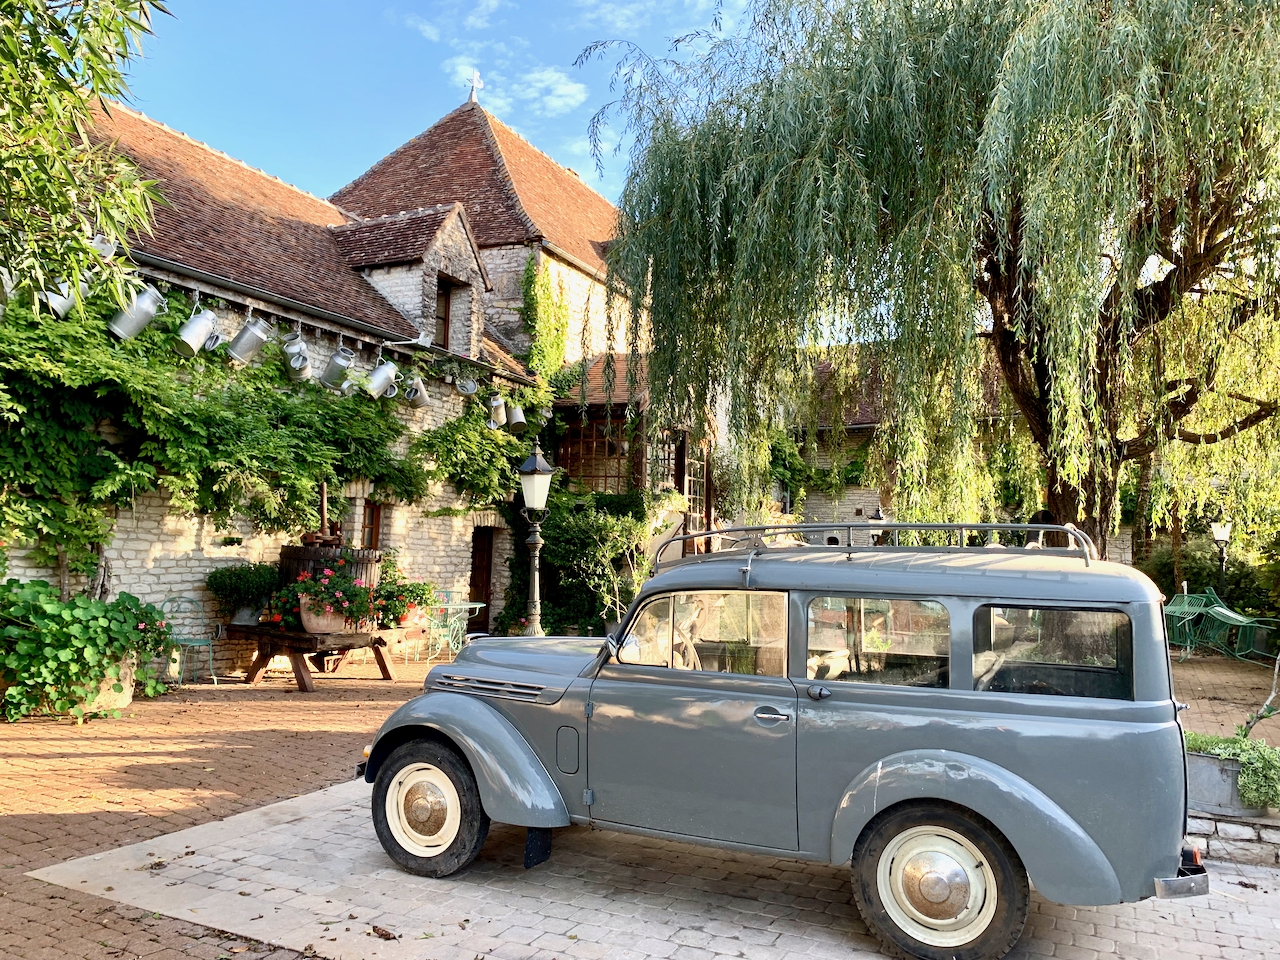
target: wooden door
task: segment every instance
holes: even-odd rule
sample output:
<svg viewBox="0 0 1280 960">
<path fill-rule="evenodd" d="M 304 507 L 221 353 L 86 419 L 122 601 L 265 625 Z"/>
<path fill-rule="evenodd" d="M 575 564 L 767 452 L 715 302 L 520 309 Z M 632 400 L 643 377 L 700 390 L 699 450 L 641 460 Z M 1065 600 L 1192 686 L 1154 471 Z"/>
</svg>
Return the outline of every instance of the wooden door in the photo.
<svg viewBox="0 0 1280 960">
<path fill-rule="evenodd" d="M 473 532 L 469 601 L 486 604 L 468 621 L 467 628 L 469 633 L 480 632 L 487 633 L 490 628 L 490 611 L 492 600 L 492 575 L 494 528 L 490 527 L 476 527 Z"/>
</svg>

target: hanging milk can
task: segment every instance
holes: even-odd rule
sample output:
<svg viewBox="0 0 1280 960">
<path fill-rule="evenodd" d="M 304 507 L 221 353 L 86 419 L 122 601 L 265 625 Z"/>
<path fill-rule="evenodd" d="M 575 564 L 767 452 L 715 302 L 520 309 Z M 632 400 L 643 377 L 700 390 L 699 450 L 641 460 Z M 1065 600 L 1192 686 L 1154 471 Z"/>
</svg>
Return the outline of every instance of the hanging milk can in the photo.
<svg viewBox="0 0 1280 960">
<path fill-rule="evenodd" d="M 399 373 L 397 365 L 390 361 L 384 361 L 370 374 L 366 384 L 366 391 L 374 398 L 383 397 L 392 398 L 396 396 L 398 391 L 397 382 L 404 379 Z"/>
<path fill-rule="evenodd" d="M 196 313 L 179 328 L 173 347 L 178 354 L 187 358 L 192 358 L 216 336 L 217 317 L 212 310 L 205 309 Z"/>
<path fill-rule="evenodd" d="M 128 307 L 119 311 L 108 324 L 108 330 L 119 339 L 130 339 L 144 330 L 161 310 L 161 306 L 165 304 L 164 298 L 155 287 L 148 285 L 136 294 Z"/>
<path fill-rule="evenodd" d="M 291 381 L 300 382 L 309 379 L 311 372 L 310 358 L 306 352 L 300 352 L 287 357 L 286 372 L 288 377 Z"/>
<path fill-rule="evenodd" d="M 76 302 L 76 298 L 72 292 L 70 283 L 66 280 L 58 282 L 56 291 L 45 291 L 41 296 L 52 311 L 61 319 L 65 318 Z M 89 289 L 87 283 L 81 282 L 78 287 L 82 299 L 88 295 Z"/>
<path fill-rule="evenodd" d="M 522 407 L 517 404 L 506 404 L 506 418 L 508 431 L 514 435 L 518 436 L 523 434 L 527 428 L 527 422 Z"/>
<path fill-rule="evenodd" d="M 270 336 L 271 328 L 269 324 L 261 318 L 251 316 L 231 341 L 227 351 L 233 359 L 242 364 L 247 364 L 256 356 Z"/>
<path fill-rule="evenodd" d="M 355 352 L 346 347 L 338 347 L 330 357 L 325 368 L 320 377 L 320 382 L 329 389 L 346 391 L 343 385 L 349 380 L 348 375 L 355 358 Z"/>
<path fill-rule="evenodd" d="M 420 377 L 416 377 L 408 382 L 403 394 L 404 401 L 413 409 L 420 409 L 428 405 L 429 399 L 424 383 Z"/>
</svg>

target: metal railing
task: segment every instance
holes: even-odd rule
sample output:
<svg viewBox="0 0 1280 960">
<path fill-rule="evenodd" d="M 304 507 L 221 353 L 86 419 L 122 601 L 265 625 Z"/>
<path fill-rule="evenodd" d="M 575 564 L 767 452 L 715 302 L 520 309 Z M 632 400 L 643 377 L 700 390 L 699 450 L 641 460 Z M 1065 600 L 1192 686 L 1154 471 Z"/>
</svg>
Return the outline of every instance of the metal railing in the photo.
<svg viewBox="0 0 1280 960">
<path fill-rule="evenodd" d="M 737 527 L 675 535 L 663 542 L 655 553 L 655 566 L 706 558 L 716 554 L 747 550 L 764 551 L 772 549 L 807 549 L 843 552 L 896 548 L 924 551 L 953 552 L 999 546 L 1023 546 L 1019 544 L 1001 544 L 1000 534 L 1024 534 L 1023 539 L 1030 543 L 1032 533 L 1039 549 L 1083 557 L 1086 566 L 1099 556 L 1092 538 L 1071 524 L 963 523 L 901 523 L 886 521 L 785 524 Z M 902 533 L 945 534 L 944 543 L 902 543 Z M 664 553 L 675 544 L 681 544 L 681 557 L 664 560 Z M 1066 546 L 1044 544 L 1045 534 L 1067 539 Z M 854 532 L 867 534 L 867 543 L 854 543 Z"/>
</svg>

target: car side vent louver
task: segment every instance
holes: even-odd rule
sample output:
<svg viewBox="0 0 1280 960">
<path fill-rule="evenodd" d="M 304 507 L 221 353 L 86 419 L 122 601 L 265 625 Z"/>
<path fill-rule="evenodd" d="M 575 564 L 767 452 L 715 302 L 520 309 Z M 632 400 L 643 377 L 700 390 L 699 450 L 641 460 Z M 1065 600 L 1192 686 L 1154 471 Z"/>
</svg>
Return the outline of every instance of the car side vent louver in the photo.
<svg viewBox="0 0 1280 960">
<path fill-rule="evenodd" d="M 530 702 L 535 701 L 545 688 L 544 685 L 445 674 L 435 683 L 439 689 L 473 693 L 486 696 Z"/>
</svg>

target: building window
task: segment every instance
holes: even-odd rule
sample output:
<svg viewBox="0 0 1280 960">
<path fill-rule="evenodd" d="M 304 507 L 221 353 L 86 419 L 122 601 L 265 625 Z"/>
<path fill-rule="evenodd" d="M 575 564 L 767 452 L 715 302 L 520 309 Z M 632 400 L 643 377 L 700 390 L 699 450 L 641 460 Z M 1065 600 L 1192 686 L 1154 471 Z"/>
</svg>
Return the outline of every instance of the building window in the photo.
<svg viewBox="0 0 1280 960">
<path fill-rule="evenodd" d="M 379 550 L 382 519 L 382 504 L 366 500 L 364 504 L 360 532 L 360 548 L 365 549 Z"/>
<path fill-rule="evenodd" d="M 435 330 L 433 340 L 434 345 L 447 350 L 449 346 L 450 320 L 451 306 L 453 287 L 443 278 L 438 278 L 437 287 L 435 321 Z"/>
<path fill-rule="evenodd" d="M 559 447 L 557 463 L 582 490 L 613 494 L 625 493 L 633 488 L 637 470 L 636 456 L 643 447 L 639 444 L 633 445 L 628 438 L 629 431 L 626 424 L 619 420 L 592 419 L 584 422 L 575 417 L 568 425 Z"/>
</svg>

